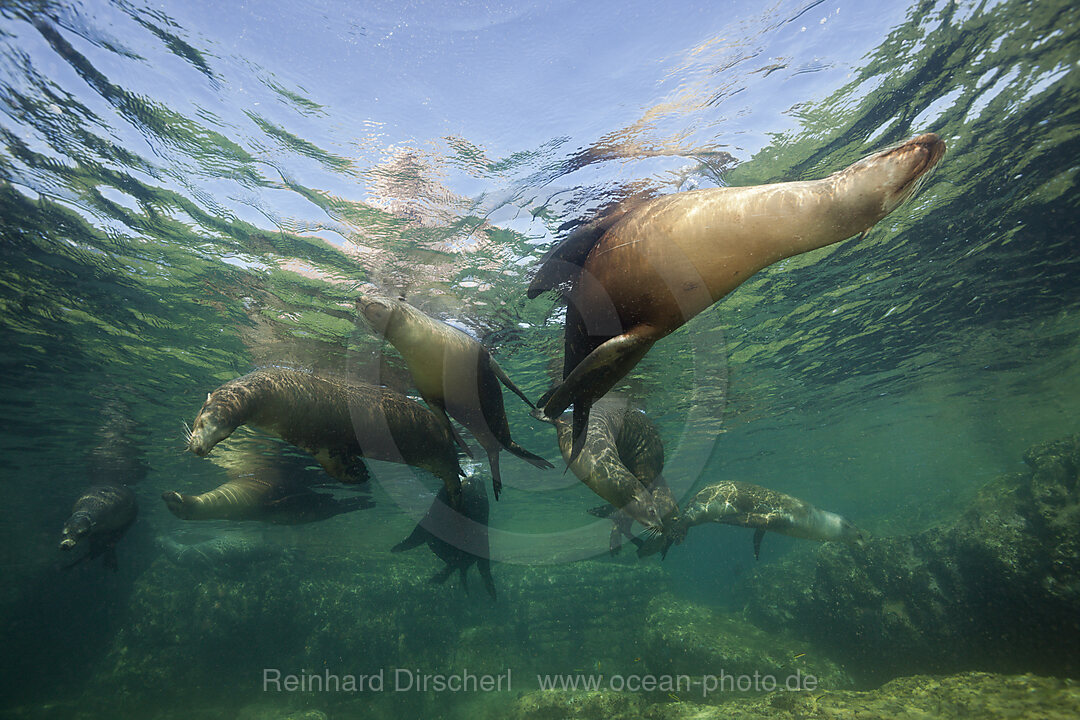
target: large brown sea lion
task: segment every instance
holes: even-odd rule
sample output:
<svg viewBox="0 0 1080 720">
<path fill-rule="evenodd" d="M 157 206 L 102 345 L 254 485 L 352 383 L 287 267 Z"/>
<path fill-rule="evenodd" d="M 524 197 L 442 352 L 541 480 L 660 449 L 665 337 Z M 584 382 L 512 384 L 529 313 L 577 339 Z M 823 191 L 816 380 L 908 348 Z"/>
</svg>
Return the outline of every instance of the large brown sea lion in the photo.
<svg viewBox="0 0 1080 720">
<path fill-rule="evenodd" d="M 572 404 L 574 409 L 574 458 L 583 445 L 590 407 L 632 369 L 655 343 L 719 300 L 759 270 L 782 259 L 819 248 L 865 232 L 914 193 L 923 177 L 945 153 L 945 145 L 935 134 L 925 134 L 861 160 L 821 180 L 736 188 L 712 188 L 673 194 L 640 202 L 613 222 L 594 222 L 575 231 L 548 256 L 528 289 L 529 298 L 569 282 L 562 383 L 552 388 L 539 402 L 548 417 L 557 417 Z"/>
<path fill-rule="evenodd" d="M 759 558 L 761 541 L 766 531 L 817 541 L 836 541 L 855 546 L 863 542 L 863 533 L 850 522 L 836 513 L 818 509 L 809 503 L 789 495 L 750 483 L 729 481 L 707 486 L 700 491 L 686 504 L 677 523 L 668 536 L 664 554 L 671 543 L 681 543 L 690 527 L 709 522 L 754 528 L 753 545 L 755 558 Z"/>
<path fill-rule="evenodd" d="M 124 484 L 104 484 L 88 487 L 76 501 L 71 514 L 63 526 L 60 550 L 69 551 L 79 546 L 86 546 L 88 551 L 68 566 L 99 556 L 104 556 L 103 561 L 107 568 L 116 569 L 115 545 L 135 520 L 137 513 L 137 503 L 133 492 Z"/>
<path fill-rule="evenodd" d="M 445 563 L 445 568 L 430 578 L 430 582 L 438 584 L 444 583 L 456 569 L 459 573 L 463 590 L 467 593 L 467 570 L 472 564 L 476 564 L 487 591 L 492 598 L 497 597 L 490 567 L 490 547 L 487 529 L 488 525 L 489 505 L 483 482 L 478 477 L 469 477 L 462 480 L 462 500 L 460 510 L 448 506 L 445 488 L 440 490 L 425 516 L 407 538 L 393 547 L 392 552 L 405 551 L 426 543 L 431 551 Z"/>
<path fill-rule="evenodd" d="M 430 317 L 403 301 L 375 295 L 361 295 L 356 302 L 359 314 L 373 331 L 385 337 L 403 356 L 421 396 L 452 433 L 452 428 L 446 412 L 463 424 L 483 447 L 489 458 L 495 499 L 499 498 L 502 486 L 498 455 L 503 448 L 540 468 L 552 468 L 548 461 L 524 449 L 512 439 L 505 412 L 500 381 L 532 407 L 534 406 L 498 365 L 481 343 L 460 330 Z"/>
<path fill-rule="evenodd" d="M 452 500 L 459 496 L 461 472 L 451 434 L 432 412 L 397 391 L 367 384 L 327 379 L 304 372 L 286 369 L 262 369 L 230 381 L 209 394 L 193 424 L 187 448 L 202 458 L 239 426 L 246 424 L 271 433 L 312 454 L 331 476 L 345 483 L 363 482 L 369 478 L 363 458 L 408 464 L 430 471 L 442 480 Z"/>
<path fill-rule="evenodd" d="M 636 520 L 653 533 L 663 529 L 662 506 L 670 512 L 671 508 L 659 502 L 649 487 L 663 466 L 663 448 L 657 437 L 653 440 L 654 427 L 641 412 L 615 400 L 598 403 L 589 420 L 589 433 L 582 451 L 571 461 L 572 432 L 570 422 L 562 417 L 549 418 L 539 408 L 533 412 L 534 417 L 555 425 L 561 450 L 572 472 L 588 487 L 614 507 L 616 525 L 613 535 L 628 526 L 620 524 L 619 515 Z M 635 472 L 649 479 L 644 483 Z M 616 544 L 614 536 L 611 547 L 614 553 Z"/>
</svg>

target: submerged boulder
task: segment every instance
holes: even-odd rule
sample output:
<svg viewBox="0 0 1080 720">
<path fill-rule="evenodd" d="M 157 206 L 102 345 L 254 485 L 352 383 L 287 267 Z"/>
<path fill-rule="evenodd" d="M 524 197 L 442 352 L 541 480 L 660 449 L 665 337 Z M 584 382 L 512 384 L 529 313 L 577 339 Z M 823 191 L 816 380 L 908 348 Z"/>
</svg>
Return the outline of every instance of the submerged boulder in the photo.
<svg viewBox="0 0 1080 720">
<path fill-rule="evenodd" d="M 982 487 L 971 506 L 956 523 L 909 536 L 871 539 L 862 550 L 822 546 L 811 563 L 803 557 L 786 560 L 758 570 L 746 589 L 745 611 L 757 624 L 770 631 L 787 630 L 815 644 L 846 665 L 859 682 L 876 683 L 916 672 L 954 672 L 978 669 L 1009 673 L 1025 672 L 1080 677 L 1080 585 L 1080 493 L 1078 489 L 1080 435 L 1032 447 L 1025 456 L 1030 472 L 1004 475 Z"/>
</svg>

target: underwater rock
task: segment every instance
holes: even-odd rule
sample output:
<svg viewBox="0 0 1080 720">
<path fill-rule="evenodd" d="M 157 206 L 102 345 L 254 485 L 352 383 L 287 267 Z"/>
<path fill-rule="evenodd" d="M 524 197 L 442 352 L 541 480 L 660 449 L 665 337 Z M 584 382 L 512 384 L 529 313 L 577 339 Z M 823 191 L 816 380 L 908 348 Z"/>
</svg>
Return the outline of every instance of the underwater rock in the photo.
<svg viewBox="0 0 1080 720">
<path fill-rule="evenodd" d="M 1037 718 L 1041 720 L 1069 720 L 1080 715 L 1080 685 L 1074 681 L 1028 675 L 1007 676 L 974 672 L 947 677 L 917 676 L 898 678 L 873 691 L 798 692 L 776 691 L 754 699 L 736 698 L 717 706 L 700 705 L 691 697 L 648 705 L 641 696 L 630 693 L 542 691 L 528 693 L 518 699 L 508 717 L 512 720 L 729 720 L 800 720 L 804 718 L 819 720 L 855 720 L 865 718 L 889 718 L 893 720 L 943 720 Z"/>
<path fill-rule="evenodd" d="M 388 550 L 335 544 L 335 553 L 282 554 L 279 543 L 266 543 L 280 552 L 225 573 L 204 570 L 200 563 L 177 564 L 163 555 L 136 582 L 125 623 L 107 651 L 92 686 L 120 689 L 133 695 L 178 696 L 195 687 L 241 687 L 249 697 L 258 694 L 263 663 L 289 670 L 329 668 L 338 673 L 369 673 L 401 667 L 430 672 L 463 668 L 486 674 L 514 670 L 515 685 L 520 673 L 565 671 L 594 666 L 605 672 L 632 672 L 648 604 L 664 581 L 662 567 L 593 561 L 551 566 L 501 565 L 498 601 L 467 601 L 427 582 L 440 560 L 426 553 L 392 553 Z"/>
<path fill-rule="evenodd" d="M 1080 435 L 1032 447 L 1024 457 L 1032 471 L 1001 476 L 982 488 L 967 511 L 952 525 L 908 536 L 870 539 L 863 550 L 823 546 L 809 563 L 804 555 L 758 569 L 745 591 L 747 615 L 765 630 L 790 630 L 844 663 L 859 682 L 879 682 L 918 671 L 946 673 L 977 669 L 1008 673 L 1030 672 L 1068 677 L 1080 677 L 1080 658 L 1074 650 L 1080 645 L 1080 496 L 1078 479 Z"/>
<path fill-rule="evenodd" d="M 771 675 L 782 680 L 798 673 L 803 676 L 812 675 L 816 678 L 816 686 L 825 689 L 840 689 L 853 686 L 851 680 L 836 664 L 816 653 L 804 643 L 798 643 L 782 633 L 767 633 L 755 627 L 743 617 L 716 611 L 677 599 L 670 595 L 660 595 L 650 603 L 644 624 L 642 658 L 648 671 L 655 674 L 685 675 L 699 678 L 706 674 L 720 676 L 722 671 L 730 675 Z"/>
</svg>

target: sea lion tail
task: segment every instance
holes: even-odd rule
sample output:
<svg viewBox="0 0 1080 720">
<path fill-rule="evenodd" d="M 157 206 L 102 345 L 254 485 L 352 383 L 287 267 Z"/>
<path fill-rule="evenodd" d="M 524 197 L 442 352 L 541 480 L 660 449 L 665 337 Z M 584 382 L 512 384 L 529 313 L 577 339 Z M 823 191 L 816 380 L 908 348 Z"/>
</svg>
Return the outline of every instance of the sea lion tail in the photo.
<svg viewBox="0 0 1080 720">
<path fill-rule="evenodd" d="M 512 440 L 510 444 L 507 448 L 513 454 L 525 460 L 531 464 L 542 469 L 551 469 L 555 466 L 545 459 L 526 450 Z"/>
</svg>

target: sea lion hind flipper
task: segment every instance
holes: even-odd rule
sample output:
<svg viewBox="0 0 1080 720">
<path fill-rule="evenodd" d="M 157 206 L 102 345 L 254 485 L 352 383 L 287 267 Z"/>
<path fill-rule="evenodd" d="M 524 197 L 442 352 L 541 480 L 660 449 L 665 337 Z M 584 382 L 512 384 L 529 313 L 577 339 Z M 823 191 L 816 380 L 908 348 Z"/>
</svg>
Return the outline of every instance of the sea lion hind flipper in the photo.
<svg viewBox="0 0 1080 720">
<path fill-rule="evenodd" d="M 755 560 L 759 560 L 761 543 L 767 530 L 760 528 L 755 530 L 753 538 L 753 547 Z"/>
<path fill-rule="evenodd" d="M 506 449 L 518 457 L 541 469 L 551 469 L 555 466 L 545 459 L 526 450 L 512 440 Z"/>
<path fill-rule="evenodd" d="M 501 383 L 517 395 L 533 409 L 536 407 L 528 398 L 522 390 L 509 378 L 505 372 L 494 359 L 489 357 L 489 363 L 492 370 Z"/>
</svg>

